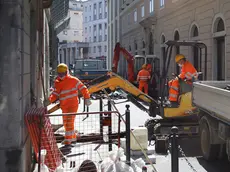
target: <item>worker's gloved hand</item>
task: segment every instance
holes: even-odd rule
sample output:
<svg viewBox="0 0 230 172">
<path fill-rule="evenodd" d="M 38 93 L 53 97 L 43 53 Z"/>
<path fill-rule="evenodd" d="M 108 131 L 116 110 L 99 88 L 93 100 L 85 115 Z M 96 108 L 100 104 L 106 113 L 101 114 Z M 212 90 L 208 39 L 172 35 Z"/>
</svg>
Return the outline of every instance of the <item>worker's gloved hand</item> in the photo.
<svg viewBox="0 0 230 172">
<path fill-rule="evenodd" d="M 46 99 L 46 100 L 43 101 L 43 104 L 46 108 L 49 104 L 50 106 L 50 101 Z"/>
<path fill-rule="evenodd" d="M 85 99 L 85 104 L 86 106 L 90 106 L 92 103 L 90 99 Z"/>
</svg>

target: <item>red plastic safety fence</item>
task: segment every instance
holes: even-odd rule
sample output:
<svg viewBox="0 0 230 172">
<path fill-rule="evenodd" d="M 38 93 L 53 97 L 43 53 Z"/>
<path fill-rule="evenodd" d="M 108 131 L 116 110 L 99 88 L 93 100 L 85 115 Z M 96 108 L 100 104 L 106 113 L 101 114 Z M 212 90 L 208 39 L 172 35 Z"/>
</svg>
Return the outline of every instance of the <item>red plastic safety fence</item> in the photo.
<svg viewBox="0 0 230 172">
<path fill-rule="evenodd" d="M 43 107 L 41 108 L 32 108 L 27 112 L 25 116 L 25 120 L 28 130 L 32 143 L 34 150 L 36 154 L 36 158 L 38 162 L 39 156 L 39 151 L 42 149 L 46 149 L 47 153 L 46 156 L 45 163 L 49 169 L 54 170 L 61 164 L 61 155 L 57 145 L 52 126 L 49 117 L 44 114 L 47 114 L 47 109 Z"/>
</svg>

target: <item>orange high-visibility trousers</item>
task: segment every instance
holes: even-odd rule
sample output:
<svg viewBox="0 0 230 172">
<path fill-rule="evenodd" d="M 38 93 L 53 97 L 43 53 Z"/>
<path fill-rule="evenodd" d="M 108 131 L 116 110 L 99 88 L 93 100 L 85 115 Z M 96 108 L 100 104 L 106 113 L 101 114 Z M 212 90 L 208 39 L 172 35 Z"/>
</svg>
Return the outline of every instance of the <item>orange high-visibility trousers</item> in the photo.
<svg viewBox="0 0 230 172">
<path fill-rule="evenodd" d="M 66 116 L 67 115 L 63 116 L 63 123 L 65 131 L 65 137 L 64 144 L 67 145 L 72 143 L 70 142 L 76 141 L 76 137 L 77 138 L 74 126 L 75 119 L 76 115 L 68 115 Z M 62 110 L 63 113 L 76 113 L 78 110 L 78 104 L 77 106 L 63 109 Z"/>
<path fill-rule="evenodd" d="M 144 88 L 144 93 L 147 94 L 148 94 L 148 82 L 144 81 L 145 82 L 141 81 L 139 83 L 139 90 L 143 91 Z"/>
</svg>

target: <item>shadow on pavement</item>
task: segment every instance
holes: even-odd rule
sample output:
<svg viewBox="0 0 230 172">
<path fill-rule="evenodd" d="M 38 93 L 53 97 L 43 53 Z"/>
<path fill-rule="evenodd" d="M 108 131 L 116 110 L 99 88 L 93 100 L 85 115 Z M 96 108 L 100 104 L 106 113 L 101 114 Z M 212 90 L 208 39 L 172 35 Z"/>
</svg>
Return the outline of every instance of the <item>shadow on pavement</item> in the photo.
<svg viewBox="0 0 230 172">
<path fill-rule="evenodd" d="M 183 139 L 179 140 L 179 144 L 182 148 L 187 158 L 188 157 L 192 157 L 196 158 L 199 164 L 208 172 L 229 172 L 230 170 L 230 163 L 227 159 L 227 157 L 224 158 L 220 160 L 216 160 L 211 162 L 209 162 L 203 159 L 201 150 L 200 145 L 200 139 L 198 138 L 191 138 L 187 139 Z M 180 153 L 180 157 L 182 157 L 181 155 Z"/>
<path fill-rule="evenodd" d="M 184 139 L 180 139 L 178 142 L 184 152 L 187 157 L 193 157 L 202 156 L 202 154 L 200 146 L 200 142 L 199 138 L 186 138 Z"/>
<path fill-rule="evenodd" d="M 226 159 L 222 160 L 218 160 L 210 162 L 208 162 L 202 158 L 197 158 L 198 161 L 201 166 L 208 172 L 229 172 L 230 170 L 230 162 Z"/>
</svg>

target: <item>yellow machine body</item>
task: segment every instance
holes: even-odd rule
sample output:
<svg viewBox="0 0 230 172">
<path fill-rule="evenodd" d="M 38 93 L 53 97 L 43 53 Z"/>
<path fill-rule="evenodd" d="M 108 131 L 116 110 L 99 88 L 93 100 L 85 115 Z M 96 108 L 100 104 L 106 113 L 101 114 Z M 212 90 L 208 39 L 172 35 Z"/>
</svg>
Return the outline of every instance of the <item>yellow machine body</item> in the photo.
<svg viewBox="0 0 230 172">
<path fill-rule="evenodd" d="M 119 88 L 125 91 L 142 100 L 147 103 L 150 103 L 157 102 L 149 96 L 145 94 L 128 81 L 124 79 L 116 74 L 112 73 L 108 78 L 103 81 L 100 82 L 95 84 L 92 84 L 88 87 L 90 94 L 101 91 L 104 89 L 109 88 L 113 90 L 111 91 L 114 91 Z M 164 107 L 163 110 L 163 114 L 160 115 L 164 118 L 178 118 L 183 117 L 191 115 L 191 112 L 197 108 L 192 106 L 192 101 L 191 92 L 187 92 L 187 93 L 181 95 L 181 98 L 179 106 L 175 108 L 171 107 Z M 60 104 L 58 104 L 50 109 L 49 108 L 49 113 L 51 113 L 55 111 L 60 108 Z"/>
<path fill-rule="evenodd" d="M 183 95 L 182 93 L 180 103 L 178 107 L 176 108 L 170 107 L 170 108 L 168 107 L 164 108 L 164 117 L 167 118 L 176 118 L 188 116 L 192 114 L 192 112 L 197 108 L 193 106 L 192 105 L 192 93 L 190 92 L 184 94 Z"/>
</svg>

